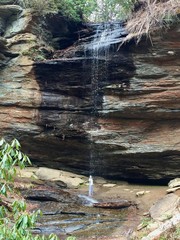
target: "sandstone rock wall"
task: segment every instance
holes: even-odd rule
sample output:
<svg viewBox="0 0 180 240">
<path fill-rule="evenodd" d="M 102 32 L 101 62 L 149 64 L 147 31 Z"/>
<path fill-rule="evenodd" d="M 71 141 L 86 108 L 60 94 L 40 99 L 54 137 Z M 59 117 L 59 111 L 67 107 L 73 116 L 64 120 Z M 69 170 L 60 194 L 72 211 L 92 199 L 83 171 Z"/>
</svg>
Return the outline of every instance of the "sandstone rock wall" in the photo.
<svg viewBox="0 0 180 240">
<path fill-rule="evenodd" d="M 1 32 L 0 47 L 2 62 L 0 72 L 0 123 L 1 135 L 9 139 L 16 137 L 21 141 L 23 148 L 35 164 L 62 169 L 66 169 L 87 174 L 91 173 L 107 177 L 136 180 L 168 180 L 179 175 L 180 126 L 179 122 L 180 88 L 180 65 L 179 61 L 180 47 L 179 43 L 180 33 L 179 25 L 162 34 L 157 34 L 152 37 L 153 47 L 148 41 L 144 40 L 137 46 L 133 43 L 129 43 L 117 52 L 112 52 L 109 61 L 100 60 L 99 65 L 98 82 L 93 80 L 92 71 L 92 59 L 87 59 L 79 55 L 69 59 L 51 60 L 35 64 L 27 53 L 38 47 L 47 46 L 32 30 L 33 19 L 30 11 L 22 9 L 18 6 L 4 5 L 0 7 L 0 12 L 6 12 L 4 16 L 13 12 L 13 17 L 9 18 L 8 25 L 4 25 L 0 18 L 0 25 L 4 26 Z"/>
</svg>

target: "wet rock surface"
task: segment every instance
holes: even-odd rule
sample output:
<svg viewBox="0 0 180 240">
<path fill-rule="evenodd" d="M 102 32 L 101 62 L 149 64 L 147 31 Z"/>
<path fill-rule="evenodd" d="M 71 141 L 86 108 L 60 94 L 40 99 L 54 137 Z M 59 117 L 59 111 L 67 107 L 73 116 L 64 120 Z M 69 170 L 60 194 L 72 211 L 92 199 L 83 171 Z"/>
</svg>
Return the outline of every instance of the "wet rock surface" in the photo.
<svg viewBox="0 0 180 240">
<path fill-rule="evenodd" d="M 178 28 L 175 28 L 161 37 L 154 36 L 152 47 L 149 43 L 142 42 L 139 46 L 130 45 L 123 48 L 117 53 L 111 53 L 108 60 L 99 59 L 98 86 L 98 93 L 93 92 L 92 59 L 76 58 L 54 60 L 41 63 L 37 63 L 35 68 L 44 101 L 42 105 L 43 110 L 40 110 L 41 122 L 47 130 L 51 137 L 53 135 L 60 140 L 64 148 L 62 149 L 59 142 L 56 146 L 61 149 L 70 161 L 65 165 L 66 160 L 59 156 L 62 168 L 70 168 L 88 174 L 89 165 L 93 174 L 114 178 L 122 178 L 134 180 L 168 180 L 178 175 L 179 155 L 179 112 L 178 108 L 179 102 L 179 65 L 178 60 L 179 50 L 179 46 L 177 42 L 178 36 Z M 73 149 L 74 154 L 68 151 L 70 144 Z M 170 49 L 173 50 L 173 55 L 168 54 Z M 80 167 L 76 169 L 75 163 Z M 49 72 L 51 77 L 47 74 L 43 74 Z M 60 120 L 57 123 L 58 115 Z M 160 43 L 163 38 L 163 44 Z M 97 95 L 94 101 L 94 95 Z"/>
<path fill-rule="evenodd" d="M 88 185 L 84 184 L 75 189 L 71 188 L 64 190 L 55 185 L 56 181 L 42 180 L 36 178 L 32 178 L 29 173 L 35 173 L 39 169 L 30 168 L 24 171 L 20 171 L 21 178 L 16 179 L 15 184 L 16 188 L 20 189 L 28 204 L 28 209 L 34 210 L 40 208 L 44 214 L 39 220 L 33 232 L 39 234 L 45 234 L 56 233 L 61 239 L 65 239 L 70 235 L 75 236 L 79 239 L 104 239 L 108 240 L 119 239 L 128 240 L 129 238 L 142 239 L 142 236 L 151 236 L 163 229 L 168 229 L 172 227 L 170 223 L 177 224 L 179 220 L 178 214 L 179 202 L 179 193 L 166 195 L 167 186 L 156 186 L 132 185 L 125 182 L 111 181 L 101 178 L 101 183 L 95 183 L 100 180 L 94 177 L 94 193 L 93 198 L 88 196 Z M 126 204 L 126 207 L 113 209 L 111 205 L 115 203 Z M 143 191 L 148 193 L 137 197 L 136 193 Z M 72 178 L 71 172 L 65 172 L 63 174 Z M 105 183 L 115 185 L 107 188 L 103 186 Z M 92 206 L 99 203 L 99 206 L 94 207 Z M 106 208 L 100 208 L 106 204 Z M 80 174 L 79 178 L 83 177 Z"/>
<path fill-rule="evenodd" d="M 46 202 L 52 201 L 53 202 L 61 202 L 65 203 L 72 202 L 73 200 L 73 198 L 69 193 L 54 187 L 54 190 L 52 186 L 51 187 L 51 188 L 41 186 L 41 187 L 38 188 L 38 187 L 32 189 L 26 190 L 28 191 L 23 192 L 23 196 L 28 200 Z M 74 200 L 75 202 L 75 199 Z"/>
<path fill-rule="evenodd" d="M 96 207 L 103 208 L 116 209 L 120 209 L 132 206 L 136 206 L 137 204 L 134 202 L 133 202 L 126 200 L 120 200 L 122 201 L 107 202 L 94 203 L 93 206 Z"/>
<path fill-rule="evenodd" d="M 108 59 L 102 58 L 98 61 L 99 71 L 96 75 L 92 67 L 95 62 L 89 54 L 86 59 L 81 47 L 76 53 L 76 45 L 73 46 L 74 50 L 71 58 L 67 58 L 68 54 L 68 48 L 61 54 L 61 58 L 35 63 L 28 54 L 38 46 L 38 37 L 32 30 L 32 17 L 30 13 L 21 9 L 17 5 L 12 7 L 1 4 L 2 9 L 16 9 L 16 13 L 11 19 L 9 25 L 5 26 L 1 37 L 6 37 L 8 47 L 4 44 L 4 40 L 0 40 L 0 49 L 5 48 L 5 52 L 17 53 L 20 55 L 9 56 L 0 50 L 3 64 L 0 74 L 0 122 L 1 136 L 11 139 L 15 137 L 19 139 L 25 151 L 31 158 L 34 164 L 41 166 L 49 166 L 53 168 L 66 169 L 79 173 L 97 175 L 112 178 L 146 181 L 152 180 L 157 181 L 167 181 L 179 176 L 179 136 L 180 132 L 179 123 L 179 101 L 180 97 L 179 84 L 180 73 L 179 64 L 179 30 L 177 25 L 161 35 L 157 34 L 152 36 L 153 46 L 147 41 L 142 41 L 137 47 L 132 43 L 128 43 L 117 52 L 112 48 Z M 56 19 L 51 19 L 51 24 L 54 25 L 53 32 L 55 39 L 57 34 Z M 69 24 L 67 29 L 72 30 Z M 74 30 L 73 36 L 77 37 Z M 56 37 L 62 37 L 62 33 Z M 2 25 L 4 20 L 0 21 Z"/>
<path fill-rule="evenodd" d="M 43 215 L 39 220 L 37 225 L 33 230 L 34 233 L 41 234 L 45 234 L 56 233 L 62 239 L 67 238 L 67 236 L 72 235 L 78 237 L 78 239 L 87 239 L 93 236 L 97 238 L 105 237 L 111 239 L 113 236 L 126 238 L 132 230 L 132 226 L 135 226 L 133 220 L 136 216 L 137 208 L 128 203 L 127 207 L 128 200 L 116 198 L 114 194 L 110 196 L 107 193 L 103 198 L 99 194 L 104 192 L 102 189 L 102 184 L 96 184 L 95 187 L 94 198 L 87 197 L 87 185 L 81 186 L 76 189 L 69 188 L 65 190 L 59 189 L 57 185 L 51 185 L 57 181 L 44 181 L 38 179 L 34 180 L 29 174 L 31 172 L 35 172 L 35 169 L 30 168 L 29 170 L 27 169 L 27 174 L 25 174 L 26 171 L 20 171 L 21 175 L 25 176 L 15 180 L 16 188 L 20 189 L 22 194 L 25 198 L 31 210 L 37 209 L 41 209 Z M 114 209 L 110 206 L 104 209 L 98 206 L 94 207 L 91 203 L 99 202 L 106 203 L 106 199 L 109 203 L 111 198 L 111 202 L 120 202 L 126 205 L 126 208 L 117 209 L 119 208 Z M 132 223 L 130 225 L 126 225 L 127 219 L 131 219 Z M 64 172 L 64 175 L 71 177 L 72 173 Z M 114 233 L 116 229 L 119 232 Z M 28 175 L 28 178 L 24 177 Z M 86 202 L 83 200 L 86 199 Z M 104 181 L 108 181 L 104 179 Z"/>
</svg>

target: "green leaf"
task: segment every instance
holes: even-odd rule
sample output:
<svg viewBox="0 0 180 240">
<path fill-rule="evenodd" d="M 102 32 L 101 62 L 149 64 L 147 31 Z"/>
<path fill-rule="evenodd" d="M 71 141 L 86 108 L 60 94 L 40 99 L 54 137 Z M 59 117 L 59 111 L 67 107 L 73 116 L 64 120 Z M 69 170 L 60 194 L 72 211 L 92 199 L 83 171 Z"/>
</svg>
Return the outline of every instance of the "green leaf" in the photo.
<svg viewBox="0 0 180 240">
<path fill-rule="evenodd" d="M 5 142 L 6 141 L 2 138 L 0 141 L 0 146 L 2 146 Z"/>
<path fill-rule="evenodd" d="M 58 240 L 58 237 L 54 234 L 50 234 L 48 238 L 48 240 Z"/>
<path fill-rule="evenodd" d="M 4 184 L 3 184 L 0 190 L 0 194 L 5 195 L 3 196 L 7 196 L 7 194 L 6 183 Z"/>
<path fill-rule="evenodd" d="M 14 139 L 11 144 L 11 147 L 18 149 L 21 147 L 21 146 L 18 140 L 16 139 Z"/>
<path fill-rule="evenodd" d="M 6 154 L 4 154 L 2 160 L 2 162 L 6 162 L 8 158 L 8 155 Z"/>
<path fill-rule="evenodd" d="M 22 154 L 19 150 L 18 157 L 18 159 L 21 160 L 22 158 Z"/>
<path fill-rule="evenodd" d="M 76 237 L 72 236 L 70 236 L 65 240 L 76 240 Z"/>
<path fill-rule="evenodd" d="M 12 209 L 11 213 L 5 206 L 0 206 L 0 240 L 58 240 L 57 236 L 52 234 L 48 237 L 42 236 L 32 236 L 31 232 L 31 228 L 36 224 L 37 218 L 42 212 L 39 210 L 30 214 L 30 213 L 26 212 L 26 203 L 23 201 L 15 201 L 11 205 Z M 0 152 L 0 177 L 2 181 L 0 183 L 0 194 L 7 196 L 9 191 L 13 191 L 13 186 L 12 182 L 13 182 L 16 175 L 16 170 L 15 165 L 17 165 L 24 169 L 26 163 L 31 164 L 30 160 L 24 153 L 20 152 L 20 143 L 15 139 L 9 144 L 1 139 L 0 142 L 1 149 Z"/>
</svg>

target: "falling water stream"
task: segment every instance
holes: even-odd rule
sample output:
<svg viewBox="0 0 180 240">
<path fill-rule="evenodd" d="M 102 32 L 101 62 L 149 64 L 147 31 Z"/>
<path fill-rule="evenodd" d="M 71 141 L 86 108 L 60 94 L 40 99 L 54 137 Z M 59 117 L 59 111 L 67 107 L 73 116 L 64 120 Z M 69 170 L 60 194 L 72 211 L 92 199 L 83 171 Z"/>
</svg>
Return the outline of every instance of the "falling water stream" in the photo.
<svg viewBox="0 0 180 240">
<path fill-rule="evenodd" d="M 92 101 L 91 123 L 93 131 L 90 131 L 90 148 L 89 175 L 101 175 L 102 171 L 104 171 L 103 166 L 101 162 L 101 157 L 95 143 L 94 144 L 93 135 L 98 130 L 97 119 L 99 110 L 102 103 L 101 96 L 100 87 L 101 81 L 107 81 L 109 73 L 108 65 L 110 57 L 110 52 L 112 53 L 117 50 L 117 44 L 122 40 L 121 36 L 125 35 L 125 31 L 121 23 L 117 22 L 112 23 L 104 23 L 95 25 L 95 32 L 93 40 L 89 43 L 85 45 L 85 56 L 89 55 L 92 59 L 91 70 L 91 103 Z"/>
<path fill-rule="evenodd" d="M 93 40 L 85 46 L 87 50 L 88 49 L 91 50 L 92 54 L 93 57 L 96 58 L 104 57 L 108 57 L 109 53 L 109 49 L 115 44 L 120 43 L 122 39 L 121 37 L 126 34 L 126 32 L 124 28 L 122 27 L 122 23 L 116 22 L 112 22 L 114 23 L 104 23 L 96 25 L 95 26 L 95 32 Z"/>
</svg>

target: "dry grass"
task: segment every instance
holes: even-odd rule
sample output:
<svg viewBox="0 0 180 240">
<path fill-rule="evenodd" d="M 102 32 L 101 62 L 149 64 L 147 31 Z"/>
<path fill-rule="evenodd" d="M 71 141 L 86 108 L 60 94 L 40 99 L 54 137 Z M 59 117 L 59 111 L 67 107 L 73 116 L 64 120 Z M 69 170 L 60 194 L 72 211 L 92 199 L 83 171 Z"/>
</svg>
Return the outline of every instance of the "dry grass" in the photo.
<svg viewBox="0 0 180 240">
<path fill-rule="evenodd" d="M 134 38 L 139 42 L 143 34 L 144 35 L 149 35 L 154 31 L 160 28 L 166 27 L 173 22 L 175 17 L 177 17 L 180 13 L 180 0 L 144 0 L 140 2 L 143 3 L 141 8 L 137 11 L 131 14 L 126 26 L 129 33 L 127 37 L 126 37 L 124 41 L 128 41 L 133 38 Z"/>
</svg>

